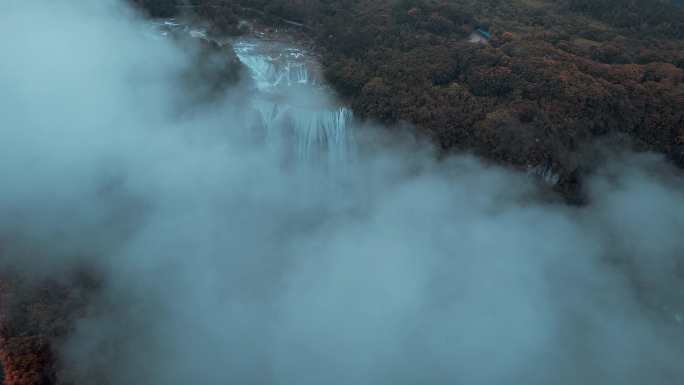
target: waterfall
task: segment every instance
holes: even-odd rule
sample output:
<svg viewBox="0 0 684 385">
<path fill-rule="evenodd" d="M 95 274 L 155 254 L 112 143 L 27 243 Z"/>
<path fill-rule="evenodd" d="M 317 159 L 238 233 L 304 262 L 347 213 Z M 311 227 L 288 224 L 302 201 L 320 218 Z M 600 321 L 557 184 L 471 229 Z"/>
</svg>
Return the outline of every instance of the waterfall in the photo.
<svg viewBox="0 0 684 385">
<path fill-rule="evenodd" d="M 304 53 L 300 50 L 277 44 L 255 41 L 236 41 L 233 46 L 238 57 L 249 70 L 259 90 L 265 92 L 269 92 L 281 87 L 287 87 L 299 84 L 305 84 L 314 85 L 315 83 L 310 77 Z"/>
<path fill-rule="evenodd" d="M 296 155 L 297 159 L 304 161 L 316 161 L 327 160 L 329 164 L 349 162 L 353 156 L 354 149 L 352 145 L 354 140 L 350 126 L 353 116 L 350 110 L 346 107 L 312 108 L 297 107 L 292 105 L 275 103 L 264 101 L 256 101 L 254 105 L 259 119 L 257 124 L 264 132 L 267 143 L 275 147 L 286 146 Z"/>
<path fill-rule="evenodd" d="M 258 41 L 236 41 L 233 46 L 237 56 L 248 69 L 255 84 L 256 89 L 253 105 L 258 117 L 257 126 L 264 131 L 267 143 L 293 153 L 298 160 L 309 162 L 326 161 L 327 165 L 343 164 L 352 158 L 354 149 L 353 145 L 354 139 L 351 127 L 353 115 L 350 109 L 327 101 L 327 95 L 321 92 L 323 88 L 311 73 L 306 53 L 299 49 L 285 46 L 280 44 Z"/>
<path fill-rule="evenodd" d="M 333 166 L 339 168 L 354 158 L 355 144 L 352 127 L 353 115 L 350 109 L 333 102 L 323 83 L 312 69 L 316 65 L 310 54 L 301 48 L 279 42 L 253 38 L 242 38 L 230 42 L 237 57 L 249 71 L 255 88 L 250 94 L 249 103 L 255 112 L 256 121 L 250 129 L 258 130 L 255 136 L 263 136 L 267 144 L 303 162 L 310 164 L 322 163 L 326 166 Z M 181 33 L 197 39 L 211 39 L 204 29 L 184 24 L 172 18 L 153 23 L 153 37 L 167 37 L 173 33 Z M 221 45 L 228 41 L 217 42 Z"/>
<path fill-rule="evenodd" d="M 560 180 L 560 175 L 556 172 L 554 170 L 551 163 L 547 161 L 547 162 L 541 165 L 535 166 L 529 165 L 527 169 L 527 174 L 537 178 L 542 181 L 550 185 L 556 185 Z"/>
<path fill-rule="evenodd" d="M 248 68 L 259 90 L 264 91 L 268 91 L 274 88 L 284 86 L 291 86 L 295 84 L 309 84 L 309 72 L 304 63 L 296 63 L 286 62 L 278 65 L 265 57 L 242 55 L 237 55 L 242 62 Z"/>
</svg>

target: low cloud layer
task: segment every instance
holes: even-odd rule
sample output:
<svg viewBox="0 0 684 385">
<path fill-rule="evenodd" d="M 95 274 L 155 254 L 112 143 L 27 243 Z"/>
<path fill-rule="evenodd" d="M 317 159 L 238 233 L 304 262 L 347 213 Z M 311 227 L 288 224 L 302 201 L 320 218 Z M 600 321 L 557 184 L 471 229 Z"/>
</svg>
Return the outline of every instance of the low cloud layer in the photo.
<svg viewBox="0 0 684 385">
<path fill-rule="evenodd" d="M 84 266 L 102 273 L 104 287 L 62 348 L 63 377 L 84 384 L 404 384 L 680 384 L 684 375 L 684 188 L 681 177 L 656 155 L 627 155 L 610 162 L 588 184 L 589 205 L 578 209 L 539 199 L 540 187 L 527 176 L 489 166 L 464 155 L 437 162 L 426 145 L 380 145 L 362 137 L 359 154 L 355 160 L 320 168 L 320 164 L 284 165 L 280 149 L 254 142 L 249 133 L 251 115 L 241 87 L 209 105 L 188 107 L 188 89 L 181 80 L 193 64 L 190 46 L 149 37 L 149 24 L 118 1 L 9 1 L 0 17 L 0 174 L 0 237 L 3 247 L 0 264 L 41 279 L 56 276 Z"/>
</svg>

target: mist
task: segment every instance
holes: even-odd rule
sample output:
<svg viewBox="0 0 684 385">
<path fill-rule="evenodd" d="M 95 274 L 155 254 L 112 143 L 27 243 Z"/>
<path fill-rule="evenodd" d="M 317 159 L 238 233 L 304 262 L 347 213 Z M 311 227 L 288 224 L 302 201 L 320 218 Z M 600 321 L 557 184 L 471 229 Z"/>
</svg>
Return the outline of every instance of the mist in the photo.
<svg viewBox="0 0 684 385">
<path fill-rule="evenodd" d="M 60 349 L 61 381 L 83 384 L 462 384 L 680 384 L 684 375 L 684 237 L 684 187 L 681 176 L 657 155 L 614 155 L 587 184 L 588 205 L 573 208 L 546 197 L 545 186 L 527 175 L 487 164 L 467 154 L 438 160 L 430 145 L 417 141 L 381 138 L 394 132 L 358 124 L 355 134 L 358 151 L 353 158 L 327 162 L 287 161 L 287 142 L 266 144 L 253 139 L 248 85 L 240 83 L 210 102 L 198 104 L 182 75 L 192 70 L 199 43 L 149 37 L 149 22 L 119 1 L 8 1 L 0 17 L 0 165 L 0 243 L 0 266 L 39 281 L 82 268 L 98 272 L 102 286 Z"/>
</svg>

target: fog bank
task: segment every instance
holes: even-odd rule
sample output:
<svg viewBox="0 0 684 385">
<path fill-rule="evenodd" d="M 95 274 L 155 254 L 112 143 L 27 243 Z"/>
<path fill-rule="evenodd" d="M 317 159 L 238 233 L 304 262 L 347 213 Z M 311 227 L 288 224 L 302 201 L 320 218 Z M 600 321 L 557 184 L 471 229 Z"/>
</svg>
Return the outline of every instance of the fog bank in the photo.
<svg viewBox="0 0 684 385">
<path fill-rule="evenodd" d="M 62 348 L 63 379 L 82 384 L 417 384 L 680 384 L 684 375 L 684 237 L 684 188 L 680 175 L 656 155 L 625 155 L 608 162 L 588 184 L 589 205 L 578 209 L 540 198 L 542 188 L 529 176 L 490 166 L 464 154 L 437 162 L 429 145 L 377 143 L 372 128 L 358 128 L 359 150 L 355 158 L 331 163 L 284 160 L 283 147 L 266 144 L 250 136 L 254 107 L 244 83 L 208 104 L 194 105 L 182 75 L 192 70 L 194 46 L 149 36 L 149 24 L 118 1 L 10 1 L 0 16 L 0 160 L 0 217 L 1 267 L 22 271 L 38 280 L 85 267 L 101 273 L 103 287 Z"/>
</svg>

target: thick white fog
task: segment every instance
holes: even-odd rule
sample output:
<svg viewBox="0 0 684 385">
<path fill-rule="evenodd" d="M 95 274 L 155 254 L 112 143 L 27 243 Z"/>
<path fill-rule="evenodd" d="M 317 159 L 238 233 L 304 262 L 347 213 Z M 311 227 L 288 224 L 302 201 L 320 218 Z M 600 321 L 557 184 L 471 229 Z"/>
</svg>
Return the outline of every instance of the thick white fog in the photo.
<svg viewBox="0 0 684 385">
<path fill-rule="evenodd" d="M 540 187 L 529 176 L 486 165 L 468 155 L 437 161 L 429 147 L 379 138 L 389 132 L 358 128 L 359 150 L 354 158 L 327 162 L 287 161 L 282 147 L 265 144 L 250 136 L 254 108 L 243 83 L 211 103 L 195 104 L 183 77 L 193 66 L 193 43 L 150 37 L 150 24 L 115 0 L 5 0 L 0 15 L 0 213 L 1 267 L 22 271 L 37 280 L 85 267 L 100 272 L 104 283 L 94 302 L 61 348 L 62 378 L 80 384 L 280 384 L 284 385 L 443 384 L 680 384 L 684 382 L 684 180 L 656 155 L 623 155 L 608 163 L 588 184 L 589 205 L 579 208 L 540 199 Z"/>
</svg>

